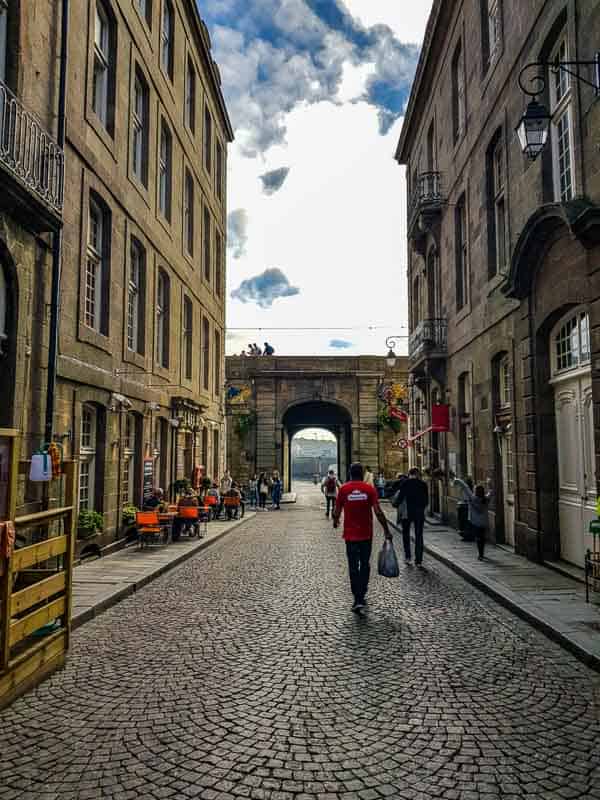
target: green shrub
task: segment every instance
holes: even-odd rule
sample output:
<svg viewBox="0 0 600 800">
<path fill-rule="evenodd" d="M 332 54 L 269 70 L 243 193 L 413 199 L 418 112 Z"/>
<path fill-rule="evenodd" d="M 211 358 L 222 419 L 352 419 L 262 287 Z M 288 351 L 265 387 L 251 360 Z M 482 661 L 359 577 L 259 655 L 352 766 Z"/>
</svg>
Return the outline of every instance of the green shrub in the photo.
<svg viewBox="0 0 600 800">
<path fill-rule="evenodd" d="M 96 511 L 90 510 L 83 510 L 79 512 L 78 521 L 78 532 L 79 538 L 90 538 L 103 530 L 104 524 L 104 519 L 102 514 Z"/>
<path fill-rule="evenodd" d="M 128 505 L 123 507 L 122 512 L 122 525 L 129 526 L 135 523 L 136 518 L 136 514 L 139 510 L 138 508 L 132 505 Z"/>
</svg>

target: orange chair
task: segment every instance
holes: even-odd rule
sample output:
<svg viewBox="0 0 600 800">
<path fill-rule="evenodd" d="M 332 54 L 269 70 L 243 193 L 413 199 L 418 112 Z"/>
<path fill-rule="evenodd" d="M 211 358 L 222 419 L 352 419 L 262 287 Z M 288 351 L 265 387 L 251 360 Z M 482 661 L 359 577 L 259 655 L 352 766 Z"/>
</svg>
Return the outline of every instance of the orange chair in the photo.
<svg viewBox="0 0 600 800">
<path fill-rule="evenodd" d="M 198 520 L 199 522 L 200 511 L 198 506 L 180 506 L 178 510 L 178 518 L 184 522 L 184 527 L 192 531 L 192 535 L 199 536 L 199 529 Z"/>
<path fill-rule="evenodd" d="M 143 548 L 150 540 L 154 541 L 162 539 L 163 528 L 160 523 L 158 511 L 138 511 L 136 514 L 136 528 L 139 539 L 140 548 Z"/>
<path fill-rule="evenodd" d="M 239 511 L 241 504 L 241 500 L 239 496 L 224 496 L 224 507 L 226 511 L 228 520 L 233 516 L 239 516 Z"/>
</svg>

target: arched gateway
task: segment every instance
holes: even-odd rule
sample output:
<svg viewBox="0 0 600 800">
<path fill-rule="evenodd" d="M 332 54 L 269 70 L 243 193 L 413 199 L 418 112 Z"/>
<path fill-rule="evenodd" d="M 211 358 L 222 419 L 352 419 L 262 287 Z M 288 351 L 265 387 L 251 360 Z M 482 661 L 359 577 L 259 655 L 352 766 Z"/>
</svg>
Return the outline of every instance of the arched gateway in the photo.
<svg viewBox="0 0 600 800">
<path fill-rule="evenodd" d="M 388 476 L 407 467 L 407 453 L 397 447 L 399 433 L 380 424 L 382 384 L 406 383 L 407 375 L 406 359 L 400 358 L 393 369 L 388 367 L 384 357 L 291 357 L 228 357 L 226 361 L 228 444 L 227 461 L 233 475 L 245 482 L 254 472 L 278 470 L 282 474 L 285 490 L 290 490 L 291 442 L 295 434 L 307 427 L 318 427 L 332 432 L 338 441 L 338 471 L 343 480 L 352 460 L 360 460 L 374 469 L 382 468 Z"/>
</svg>

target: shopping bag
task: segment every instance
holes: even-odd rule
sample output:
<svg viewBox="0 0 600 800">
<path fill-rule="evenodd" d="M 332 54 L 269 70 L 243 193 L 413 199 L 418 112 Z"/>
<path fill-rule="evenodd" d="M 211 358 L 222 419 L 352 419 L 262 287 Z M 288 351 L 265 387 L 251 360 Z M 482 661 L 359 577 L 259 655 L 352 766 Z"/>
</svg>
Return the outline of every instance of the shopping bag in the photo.
<svg viewBox="0 0 600 800">
<path fill-rule="evenodd" d="M 33 454 L 31 459 L 30 474 L 30 480 L 37 482 L 47 482 L 51 480 L 52 476 L 52 466 L 50 458 L 47 453 L 38 453 Z"/>
<path fill-rule="evenodd" d="M 391 540 L 386 539 L 379 554 L 378 561 L 378 571 L 381 576 L 389 578 L 395 578 L 399 576 L 399 566 L 396 554 Z"/>
</svg>

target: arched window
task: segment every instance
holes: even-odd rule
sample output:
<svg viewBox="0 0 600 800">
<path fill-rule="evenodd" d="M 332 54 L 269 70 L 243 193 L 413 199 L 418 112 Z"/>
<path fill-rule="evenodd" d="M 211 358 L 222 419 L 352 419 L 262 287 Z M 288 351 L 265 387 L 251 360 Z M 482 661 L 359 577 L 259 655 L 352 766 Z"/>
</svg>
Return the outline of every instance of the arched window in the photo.
<svg viewBox="0 0 600 800">
<path fill-rule="evenodd" d="M 554 330 L 551 343 L 553 362 L 553 372 L 557 374 L 589 365 L 591 357 L 589 316 L 587 311 L 583 309 L 570 314 L 568 318 L 562 320 Z"/>
<path fill-rule="evenodd" d="M 8 334 L 8 307 L 9 303 L 8 284 L 4 267 L 0 263 L 0 355 L 7 352 Z"/>
</svg>

